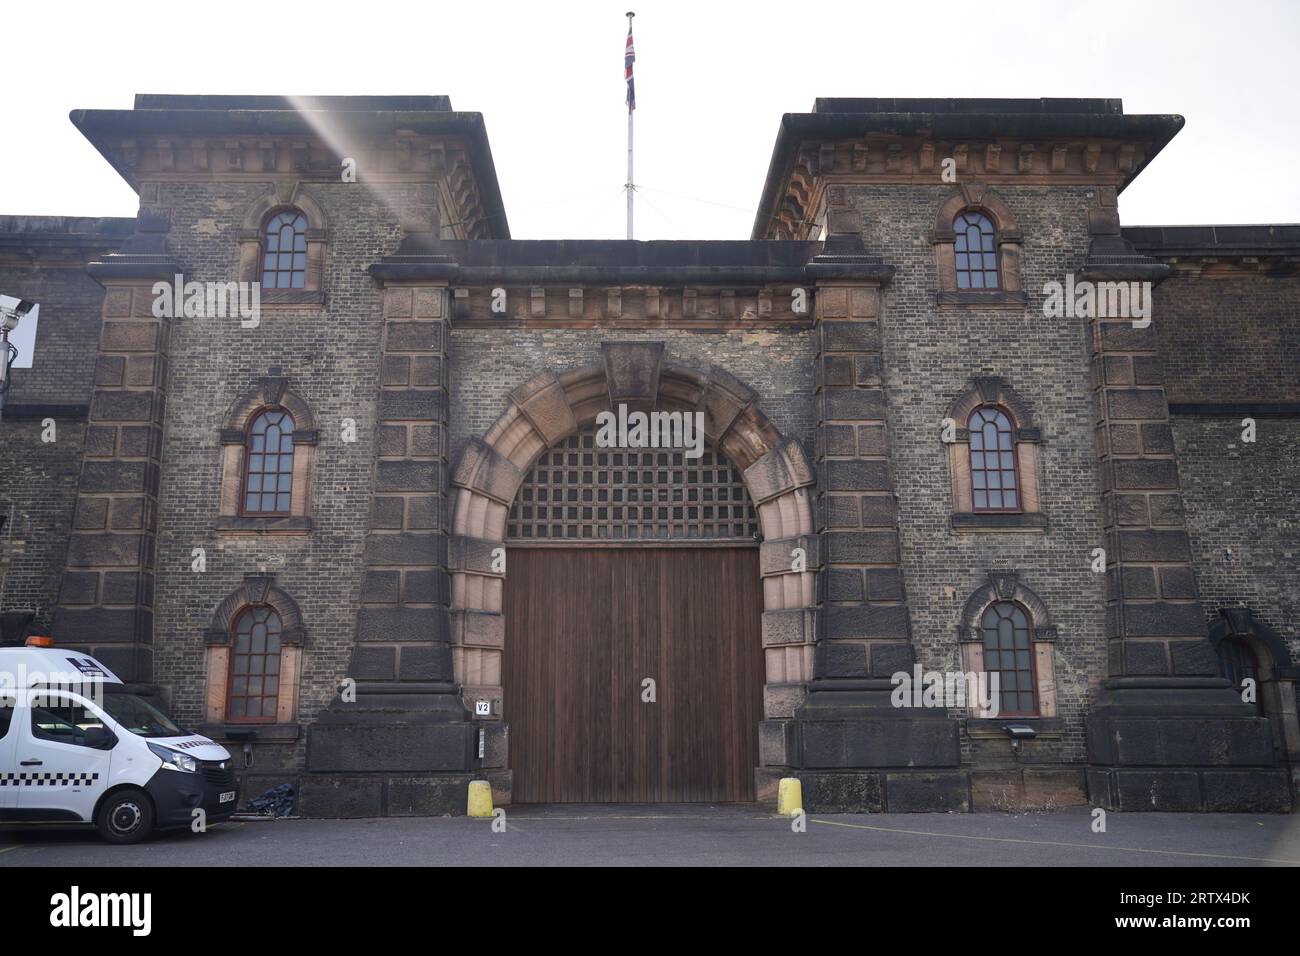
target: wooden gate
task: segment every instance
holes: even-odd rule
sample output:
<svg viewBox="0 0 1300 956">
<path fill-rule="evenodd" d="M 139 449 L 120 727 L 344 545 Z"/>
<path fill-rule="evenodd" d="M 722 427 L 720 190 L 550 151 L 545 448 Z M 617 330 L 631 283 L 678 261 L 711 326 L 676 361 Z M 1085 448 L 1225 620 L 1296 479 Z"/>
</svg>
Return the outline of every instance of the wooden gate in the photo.
<svg viewBox="0 0 1300 956">
<path fill-rule="evenodd" d="M 510 723 L 514 802 L 752 802 L 765 671 L 760 638 L 762 598 L 756 547 L 658 547 L 534 548 L 511 546 L 505 589 L 504 717 Z"/>
</svg>

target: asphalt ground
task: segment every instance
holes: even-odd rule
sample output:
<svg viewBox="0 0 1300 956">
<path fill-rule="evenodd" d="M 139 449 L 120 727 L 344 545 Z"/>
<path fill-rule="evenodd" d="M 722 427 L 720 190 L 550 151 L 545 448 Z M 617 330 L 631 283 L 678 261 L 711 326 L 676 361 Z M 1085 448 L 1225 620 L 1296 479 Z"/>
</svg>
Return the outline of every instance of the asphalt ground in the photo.
<svg viewBox="0 0 1300 956">
<path fill-rule="evenodd" d="M 797 832 L 789 820 L 751 806 L 596 806 L 506 807 L 503 832 L 494 831 L 491 820 L 460 817 L 226 822 L 197 835 L 187 830 L 164 833 L 136 846 L 107 846 L 90 827 L 0 825 L 0 867 L 487 866 L 724 866 L 1195 867 L 1300 866 L 1300 817 L 1290 815 L 1107 813 L 1105 832 L 1096 832 L 1089 808 L 1030 814 L 951 814 L 807 815 L 804 832 Z"/>
</svg>

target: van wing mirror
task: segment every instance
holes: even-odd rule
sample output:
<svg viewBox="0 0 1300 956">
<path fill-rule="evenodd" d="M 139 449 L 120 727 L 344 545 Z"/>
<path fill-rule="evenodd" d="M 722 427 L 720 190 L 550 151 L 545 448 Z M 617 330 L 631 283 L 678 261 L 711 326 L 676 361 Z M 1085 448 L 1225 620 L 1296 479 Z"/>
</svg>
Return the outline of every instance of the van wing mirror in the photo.
<svg viewBox="0 0 1300 956">
<path fill-rule="evenodd" d="M 106 727 L 99 726 L 86 729 L 83 733 L 84 745 L 93 749 L 106 750 L 112 749 L 117 741 L 116 735 Z"/>
</svg>

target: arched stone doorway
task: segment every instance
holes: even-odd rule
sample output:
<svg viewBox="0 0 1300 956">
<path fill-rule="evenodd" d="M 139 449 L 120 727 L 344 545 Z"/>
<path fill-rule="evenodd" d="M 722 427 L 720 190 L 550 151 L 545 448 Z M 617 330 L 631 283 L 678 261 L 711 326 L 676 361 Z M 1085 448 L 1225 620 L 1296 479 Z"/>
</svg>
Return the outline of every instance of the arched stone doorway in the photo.
<svg viewBox="0 0 1300 956">
<path fill-rule="evenodd" d="M 506 652 L 503 586 L 509 567 L 506 534 L 508 514 L 524 479 L 542 453 L 595 421 L 598 414 L 626 403 L 632 409 L 703 413 L 705 438 L 740 472 L 757 515 L 763 541 L 759 558 L 763 611 L 760 632 L 751 637 L 762 645 L 764 675 L 762 740 L 785 735 L 785 725 L 804 698 L 813 666 L 815 583 L 818 554 L 812 510 L 814 472 L 801 445 L 781 433 L 759 409 L 754 392 L 721 369 L 700 372 L 664 362 L 663 343 L 605 343 L 600 363 L 561 373 L 544 372 L 512 391 L 509 406 L 481 438 L 469 441 L 453 470 L 448 567 L 451 579 L 451 635 L 456 681 L 472 713 L 475 700 L 493 701 L 493 714 L 501 714 L 503 659 Z M 791 558 L 796 548 L 802 549 L 802 561 Z M 500 570 L 500 555 L 506 554 L 505 571 Z"/>
</svg>

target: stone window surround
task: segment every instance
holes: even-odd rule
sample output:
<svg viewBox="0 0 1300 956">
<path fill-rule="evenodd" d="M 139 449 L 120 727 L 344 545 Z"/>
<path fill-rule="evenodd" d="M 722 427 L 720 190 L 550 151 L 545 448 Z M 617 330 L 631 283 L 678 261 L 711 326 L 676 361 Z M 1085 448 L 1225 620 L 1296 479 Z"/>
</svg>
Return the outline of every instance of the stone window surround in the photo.
<svg viewBox="0 0 1300 956">
<path fill-rule="evenodd" d="M 324 270 L 328 249 L 328 225 L 322 208 L 298 182 L 281 182 L 274 185 L 248 208 L 239 231 L 239 281 L 252 283 L 261 281 L 265 227 L 270 217 L 280 212 L 295 210 L 307 218 L 307 263 L 303 290 L 261 290 L 260 307 L 277 310 L 324 307 Z"/>
<path fill-rule="evenodd" d="M 945 416 L 957 424 L 955 440 L 947 443 L 953 509 L 951 525 L 956 532 L 1005 531 L 1045 533 L 1049 524 L 1041 509 L 1038 447 L 1041 441 L 1041 430 L 1034 425 L 1031 409 L 1002 378 L 994 376 L 971 377 L 969 386 L 948 407 Z M 970 471 L 970 438 L 967 424 L 971 416 L 979 407 L 996 406 L 1010 418 L 1014 433 L 1014 447 L 1020 496 L 1020 509 L 1012 512 L 976 512 L 974 508 Z"/>
<path fill-rule="evenodd" d="M 1020 606 L 1028 616 L 1031 626 L 1031 647 L 1038 711 L 1036 716 L 1007 718 L 991 716 L 976 706 L 969 707 L 970 725 L 978 721 L 1011 720 L 1018 723 L 1028 722 L 1038 728 L 1041 736 L 1058 736 L 1062 728 L 1052 719 L 1057 718 L 1057 707 L 1054 671 L 1055 643 L 1059 635 L 1045 604 L 1038 595 L 1021 582 L 1019 570 L 996 571 L 989 570 L 989 582 L 974 592 L 964 606 L 958 630 L 958 639 L 963 667 L 967 673 L 984 673 L 984 639 L 981 621 L 984 612 L 994 603 L 1011 602 Z M 1002 736 L 1000 726 L 994 736 Z M 1035 725 L 1035 721 L 1053 721 Z"/>
<path fill-rule="evenodd" d="M 311 531 L 311 477 L 315 448 L 319 437 L 309 405 L 288 388 L 287 377 L 270 375 L 259 380 L 255 387 L 234 403 L 228 412 L 219 431 L 219 439 L 223 450 L 219 510 L 216 526 L 217 534 L 305 534 Z M 244 514 L 245 467 L 248 451 L 248 428 L 257 415 L 266 410 L 284 410 L 293 417 L 295 424 L 293 435 L 294 462 L 289 515 Z"/>
<path fill-rule="evenodd" d="M 1023 307 L 1028 301 L 1023 288 L 1020 271 L 1023 236 L 1011 209 L 987 186 L 977 183 L 960 184 L 938 209 L 931 241 L 935 251 L 938 282 L 935 304 L 942 308 L 994 308 Z M 964 290 L 958 288 L 957 281 L 954 222 L 957 216 L 966 211 L 978 212 L 986 216 L 994 225 L 1000 287 L 994 290 Z"/>
<path fill-rule="evenodd" d="M 205 722 L 200 729 L 210 736 L 227 736 L 231 730 L 255 730 L 261 740 L 294 740 L 301 730 L 297 724 L 298 685 L 302 667 L 302 653 L 308 639 L 298 605 L 286 592 L 274 586 L 275 574 L 245 573 L 242 585 L 234 590 L 218 605 L 208 626 L 202 633 L 206 648 L 206 677 Z M 277 713 L 274 721 L 230 718 L 226 715 L 230 660 L 233 651 L 234 627 L 240 615 L 249 607 L 268 606 L 280 616 L 282 628 Z"/>
</svg>

